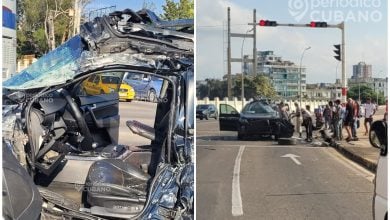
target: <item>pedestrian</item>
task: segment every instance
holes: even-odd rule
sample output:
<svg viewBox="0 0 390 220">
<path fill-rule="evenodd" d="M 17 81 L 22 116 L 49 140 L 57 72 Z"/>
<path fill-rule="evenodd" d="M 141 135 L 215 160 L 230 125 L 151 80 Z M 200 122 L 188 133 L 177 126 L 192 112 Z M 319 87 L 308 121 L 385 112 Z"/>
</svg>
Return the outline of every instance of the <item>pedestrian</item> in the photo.
<svg viewBox="0 0 390 220">
<path fill-rule="evenodd" d="M 376 110 L 376 109 L 375 105 L 371 102 L 371 98 L 368 97 L 364 106 L 364 121 L 365 131 L 364 135 L 367 135 L 369 130 L 367 124 L 369 124 L 370 128 L 373 121 L 373 115 L 375 114 Z"/>
<path fill-rule="evenodd" d="M 332 122 L 334 125 L 334 138 L 337 140 L 342 140 L 342 135 L 343 119 L 345 115 L 345 108 L 341 105 L 340 100 L 335 100 L 334 105 L 334 110 L 332 116 Z"/>
<path fill-rule="evenodd" d="M 313 128 L 313 124 L 312 115 L 310 111 L 310 105 L 306 105 L 306 109 L 302 109 L 303 127 L 304 125 L 306 132 L 306 141 L 311 142 L 313 138 L 312 135 Z"/>
<path fill-rule="evenodd" d="M 332 111 L 330 105 L 331 104 L 327 104 L 324 109 L 323 111 L 323 115 L 325 123 L 325 129 L 330 129 L 332 125 Z M 330 101 L 329 103 L 331 103 Z"/>
<path fill-rule="evenodd" d="M 385 106 L 384 121 L 388 122 L 387 121 L 388 113 L 388 99 L 386 99 L 385 102 Z"/>
<path fill-rule="evenodd" d="M 359 112 L 360 106 L 358 102 L 354 100 L 352 100 L 353 106 L 353 125 L 351 131 L 354 142 L 358 140 L 357 134 L 357 130 L 360 126 L 359 116 Z"/>
<path fill-rule="evenodd" d="M 279 112 L 282 119 L 289 120 L 289 116 L 288 115 L 287 110 L 283 102 L 281 102 L 278 107 Z"/>
<path fill-rule="evenodd" d="M 295 121 L 296 119 L 295 128 L 295 133 L 296 131 L 299 135 L 299 138 L 302 138 L 302 132 L 301 123 L 302 125 L 301 116 L 301 111 L 298 103 L 296 101 L 294 104 L 296 110 L 295 111 Z"/>
<path fill-rule="evenodd" d="M 349 142 L 352 140 L 352 128 L 354 125 L 354 115 L 353 100 L 350 98 L 349 97 L 346 106 L 346 110 L 344 119 L 343 124 L 345 129 L 346 129 L 347 133 L 348 137 L 347 135 L 346 141 Z"/>
</svg>

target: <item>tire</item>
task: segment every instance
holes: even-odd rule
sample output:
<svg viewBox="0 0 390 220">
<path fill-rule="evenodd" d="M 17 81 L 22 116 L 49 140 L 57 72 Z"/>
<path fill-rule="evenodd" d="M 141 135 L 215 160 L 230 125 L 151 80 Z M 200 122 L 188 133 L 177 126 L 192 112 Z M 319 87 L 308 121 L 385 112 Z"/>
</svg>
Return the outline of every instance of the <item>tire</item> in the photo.
<svg viewBox="0 0 390 220">
<path fill-rule="evenodd" d="M 295 138 L 279 138 L 278 140 L 278 144 L 281 145 L 296 145 L 296 143 L 297 143 Z"/>
<path fill-rule="evenodd" d="M 132 99 L 126 99 L 127 102 L 132 102 Z"/>
<path fill-rule="evenodd" d="M 245 136 L 239 132 L 238 131 L 237 138 L 239 140 L 244 140 L 245 138 Z"/>
<path fill-rule="evenodd" d="M 203 120 L 203 117 L 200 117 L 200 120 Z"/>
<path fill-rule="evenodd" d="M 151 89 L 148 94 L 148 100 L 151 102 L 155 102 L 156 100 L 156 91 L 153 89 Z"/>
</svg>

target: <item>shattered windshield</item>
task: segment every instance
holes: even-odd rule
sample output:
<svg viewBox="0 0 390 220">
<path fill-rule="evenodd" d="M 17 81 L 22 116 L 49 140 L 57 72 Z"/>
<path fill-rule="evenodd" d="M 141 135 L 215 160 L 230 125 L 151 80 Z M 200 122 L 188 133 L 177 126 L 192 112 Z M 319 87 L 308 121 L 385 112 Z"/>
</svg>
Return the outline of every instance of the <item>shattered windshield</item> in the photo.
<svg viewBox="0 0 390 220">
<path fill-rule="evenodd" d="M 84 46 L 79 35 L 77 35 L 69 40 L 65 43 L 42 57 L 25 69 L 19 73 L 2 83 L 4 88 L 11 89 L 28 89 L 51 86 L 64 83 L 75 76 L 78 68 L 78 61 L 81 56 Z"/>
</svg>

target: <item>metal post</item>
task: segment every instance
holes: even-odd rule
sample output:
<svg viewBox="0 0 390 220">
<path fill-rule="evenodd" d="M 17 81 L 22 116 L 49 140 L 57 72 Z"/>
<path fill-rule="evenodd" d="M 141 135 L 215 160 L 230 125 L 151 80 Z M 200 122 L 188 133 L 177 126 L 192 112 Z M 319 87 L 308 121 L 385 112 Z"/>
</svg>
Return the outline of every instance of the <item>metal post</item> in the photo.
<svg viewBox="0 0 390 220">
<path fill-rule="evenodd" d="M 257 57 L 256 40 L 256 30 L 257 26 L 256 21 L 256 9 L 254 9 L 253 12 L 253 76 L 255 77 L 257 74 Z"/>
<path fill-rule="evenodd" d="M 300 61 L 300 65 L 299 70 L 300 71 L 299 78 L 299 96 L 300 108 L 301 114 L 299 115 L 302 115 L 302 62 L 304 55 L 305 52 L 311 48 L 310 46 L 306 48 L 305 48 L 302 53 Z"/>
<path fill-rule="evenodd" d="M 345 42 L 345 24 L 343 21 L 340 25 L 340 27 L 342 31 L 342 50 L 341 48 L 342 58 L 341 60 L 342 64 L 342 102 L 345 103 L 346 103 L 347 99 L 347 88 L 346 71 L 346 59 Z"/>
<path fill-rule="evenodd" d="M 227 77 L 228 82 L 227 95 L 230 101 L 232 95 L 231 94 L 232 85 L 231 72 L 231 44 L 230 27 L 230 7 L 228 7 L 227 16 L 228 14 L 228 33 L 227 31 L 228 43 L 227 60 L 228 67 L 227 68 Z"/>
</svg>

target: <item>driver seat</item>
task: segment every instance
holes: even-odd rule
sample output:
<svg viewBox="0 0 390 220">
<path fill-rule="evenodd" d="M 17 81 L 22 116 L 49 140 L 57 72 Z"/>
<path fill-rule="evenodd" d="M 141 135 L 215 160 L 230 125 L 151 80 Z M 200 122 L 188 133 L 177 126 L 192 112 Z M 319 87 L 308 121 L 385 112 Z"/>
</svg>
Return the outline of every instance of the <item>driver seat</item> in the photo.
<svg viewBox="0 0 390 220">
<path fill-rule="evenodd" d="M 142 210 L 146 200 L 148 182 L 150 176 L 137 167 L 118 159 L 105 159 L 94 162 L 90 167 L 85 184 L 87 200 L 88 204 L 92 207 L 104 207 L 108 212 L 134 214 L 138 213 Z"/>
</svg>

